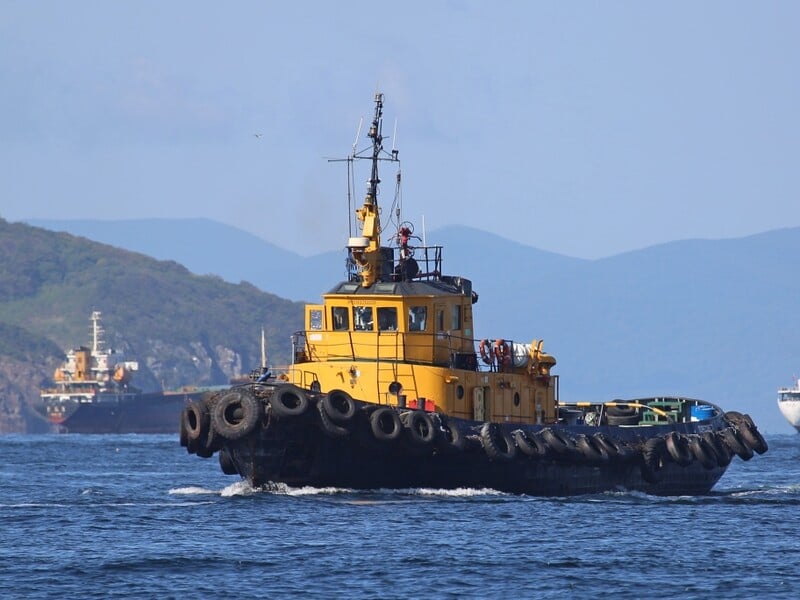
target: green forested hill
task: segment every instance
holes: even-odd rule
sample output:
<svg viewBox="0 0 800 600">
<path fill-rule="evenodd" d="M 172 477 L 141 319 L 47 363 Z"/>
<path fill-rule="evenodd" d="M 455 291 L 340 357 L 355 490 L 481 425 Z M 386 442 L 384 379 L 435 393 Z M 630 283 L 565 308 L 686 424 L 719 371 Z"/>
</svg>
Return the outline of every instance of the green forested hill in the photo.
<svg viewBox="0 0 800 600">
<path fill-rule="evenodd" d="M 8 362 L 4 370 L 28 367 L 41 376 L 20 392 L 14 374 L 0 370 L 0 421 L 8 411 L 2 408 L 12 395 L 28 398 L 61 360 L 65 349 L 89 342 L 91 310 L 101 310 L 107 345 L 122 350 L 141 365 L 134 383 L 145 389 L 169 388 L 191 384 L 223 384 L 231 377 L 248 372 L 260 363 L 260 330 L 265 327 L 270 363 L 284 363 L 289 359 L 291 334 L 302 327 L 302 305 L 262 292 L 249 283 L 230 284 L 215 276 L 196 276 L 175 262 L 162 261 L 62 233 L 54 232 L 0 219 L 0 356 Z M 214 240 L 196 239 L 198 245 L 214 244 Z M 240 260 L 259 260 L 248 255 Z"/>
</svg>

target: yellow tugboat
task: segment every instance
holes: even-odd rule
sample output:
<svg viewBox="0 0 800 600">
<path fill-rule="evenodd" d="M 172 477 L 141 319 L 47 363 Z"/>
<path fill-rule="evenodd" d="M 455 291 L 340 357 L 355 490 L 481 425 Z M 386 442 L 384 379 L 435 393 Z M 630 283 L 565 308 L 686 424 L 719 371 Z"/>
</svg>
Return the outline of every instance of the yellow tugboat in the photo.
<svg viewBox="0 0 800 600">
<path fill-rule="evenodd" d="M 399 164 L 397 149 L 387 152 L 382 145 L 383 95 L 377 93 L 367 149 L 347 157 L 349 182 L 355 161 L 367 160 L 372 168 L 363 204 L 355 210 L 348 245 L 348 278 L 323 295 L 323 303 L 306 306 L 304 330 L 294 335 L 294 361 L 275 378 L 266 368 L 251 381 L 187 406 L 181 418 L 181 443 L 191 452 L 207 458 L 218 452 L 223 472 L 242 476 L 255 486 L 273 483 L 351 488 L 494 488 L 502 491 L 540 495 L 572 495 L 619 489 L 640 490 L 654 494 L 708 494 L 736 454 L 746 461 L 768 447 L 751 418 L 700 400 L 678 397 L 658 397 L 601 403 L 563 403 L 559 397 L 559 376 L 552 373 L 557 360 L 543 350 L 542 340 L 474 339 L 473 306 L 479 300 L 468 278 L 443 274 L 443 247 L 421 244 L 395 202 L 389 216 L 393 233 L 386 246 L 378 201 L 380 163 Z"/>
</svg>

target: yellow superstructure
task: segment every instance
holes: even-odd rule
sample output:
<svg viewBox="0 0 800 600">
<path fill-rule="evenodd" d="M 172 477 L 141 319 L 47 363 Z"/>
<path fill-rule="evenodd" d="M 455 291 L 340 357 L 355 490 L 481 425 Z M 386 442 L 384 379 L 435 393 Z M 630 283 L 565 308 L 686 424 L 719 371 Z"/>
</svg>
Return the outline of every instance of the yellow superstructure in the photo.
<svg viewBox="0 0 800 600">
<path fill-rule="evenodd" d="M 297 386 L 326 393 L 339 388 L 358 400 L 383 404 L 417 407 L 467 419 L 549 424 L 557 420 L 558 377 L 549 373 L 556 360 L 541 350 L 541 342 L 522 344 L 507 340 L 475 340 L 472 305 L 478 300 L 468 279 L 441 275 L 441 247 L 411 247 L 408 243 L 413 230 L 398 224 L 397 248 L 382 246 L 377 194 L 379 181 L 377 167 L 379 160 L 397 161 L 397 150 L 382 158 L 382 95 L 377 94 L 375 118 L 368 136 L 372 141 L 372 172 L 363 206 L 355 210 L 362 236 L 349 238 L 351 277 L 323 296 L 323 303 L 306 306 L 304 331 L 295 336 L 295 357 L 287 376 Z"/>
</svg>

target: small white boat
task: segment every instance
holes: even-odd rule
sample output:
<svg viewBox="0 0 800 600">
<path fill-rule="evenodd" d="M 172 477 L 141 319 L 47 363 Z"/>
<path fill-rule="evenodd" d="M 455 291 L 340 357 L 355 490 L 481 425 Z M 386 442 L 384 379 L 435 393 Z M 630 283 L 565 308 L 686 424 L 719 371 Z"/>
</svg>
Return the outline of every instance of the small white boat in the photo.
<svg viewBox="0 0 800 600">
<path fill-rule="evenodd" d="M 788 422 L 800 433 L 800 379 L 796 379 L 794 387 L 790 388 L 778 388 L 778 406 L 781 412 Z"/>
</svg>

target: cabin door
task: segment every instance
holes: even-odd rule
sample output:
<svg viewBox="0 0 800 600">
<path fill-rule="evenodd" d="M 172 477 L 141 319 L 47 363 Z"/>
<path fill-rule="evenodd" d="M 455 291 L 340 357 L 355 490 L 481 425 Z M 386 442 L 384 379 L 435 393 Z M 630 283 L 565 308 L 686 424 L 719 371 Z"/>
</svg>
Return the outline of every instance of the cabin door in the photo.
<svg viewBox="0 0 800 600">
<path fill-rule="evenodd" d="M 434 363 L 439 364 L 448 364 L 450 359 L 450 343 L 449 334 L 446 328 L 448 324 L 445 321 L 446 317 L 445 304 L 434 304 L 434 324 L 435 330 L 434 353 Z"/>
</svg>

